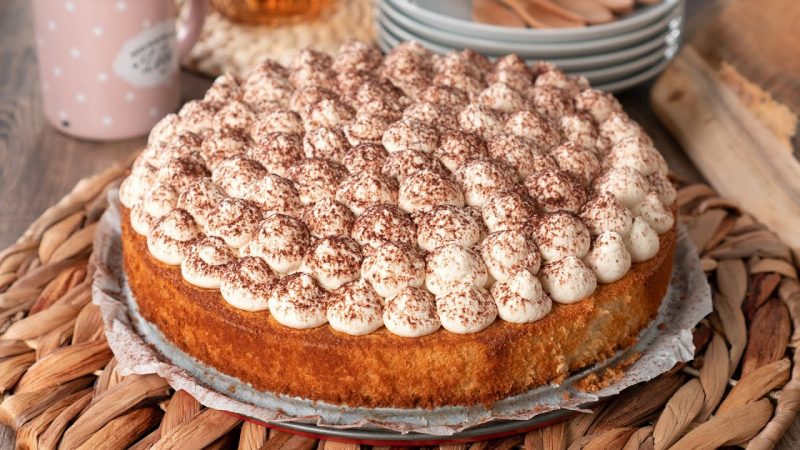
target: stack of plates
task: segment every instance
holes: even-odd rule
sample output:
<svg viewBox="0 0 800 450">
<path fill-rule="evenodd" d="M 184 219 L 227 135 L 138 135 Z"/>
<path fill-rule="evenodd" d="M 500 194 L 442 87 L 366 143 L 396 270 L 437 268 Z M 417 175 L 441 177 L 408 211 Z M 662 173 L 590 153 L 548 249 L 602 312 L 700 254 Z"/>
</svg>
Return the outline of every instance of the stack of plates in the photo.
<svg viewBox="0 0 800 450">
<path fill-rule="evenodd" d="M 471 48 L 490 57 L 515 53 L 530 63 L 542 60 L 552 61 L 568 73 L 585 75 L 596 88 L 608 91 L 619 91 L 651 79 L 663 70 L 677 51 L 680 41 L 684 10 L 684 0 L 663 0 L 658 4 L 638 7 L 635 11 L 610 23 L 570 29 L 535 29 L 509 28 L 472 22 L 472 0 L 378 0 L 378 44 L 386 51 L 404 41 L 415 41 L 438 53 Z"/>
</svg>

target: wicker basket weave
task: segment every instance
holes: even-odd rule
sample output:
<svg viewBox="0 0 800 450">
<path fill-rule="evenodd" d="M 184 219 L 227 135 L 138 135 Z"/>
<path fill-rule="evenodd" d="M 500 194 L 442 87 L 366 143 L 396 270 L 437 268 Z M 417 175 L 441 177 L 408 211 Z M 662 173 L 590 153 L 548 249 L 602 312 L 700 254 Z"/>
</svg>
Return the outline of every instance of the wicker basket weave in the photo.
<svg viewBox="0 0 800 450">
<path fill-rule="evenodd" d="M 0 252 L 0 387 L 5 395 L 0 407 L 0 420 L 12 430 L 4 438 L 16 436 L 17 448 L 148 448 L 331 449 L 358 447 L 271 431 L 201 405 L 183 391 L 175 392 L 157 375 L 121 376 L 115 369 L 115 360 L 105 341 L 99 309 L 91 303 L 89 258 L 95 226 L 106 206 L 106 191 L 123 177 L 128 167 L 121 165 L 79 182 L 72 192 L 38 218 L 16 243 Z M 542 449 L 590 448 L 702 449 L 736 445 L 759 449 L 773 447 L 794 419 L 800 406 L 800 366 L 795 348 L 800 339 L 800 285 L 791 249 L 751 216 L 704 185 L 681 186 L 678 197 L 681 215 L 701 253 L 701 260 L 714 292 L 714 312 L 695 329 L 696 359 L 648 383 L 631 388 L 588 414 L 580 415 L 560 424 L 505 439 L 443 448 Z"/>
</svg>

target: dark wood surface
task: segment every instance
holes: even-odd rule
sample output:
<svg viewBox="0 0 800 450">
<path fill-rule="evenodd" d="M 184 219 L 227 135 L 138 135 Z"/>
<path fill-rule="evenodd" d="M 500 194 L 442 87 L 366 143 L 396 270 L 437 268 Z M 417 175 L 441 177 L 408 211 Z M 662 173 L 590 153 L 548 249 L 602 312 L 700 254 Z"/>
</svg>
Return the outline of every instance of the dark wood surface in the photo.
<svg viewBox="0 0 800 450">
<path fill-rule="evenodd" d="M 42 115 L 41 98 L 31 24 L 30 0 L 1 0 L 0 5 L 0 249 L 14 242 L 27 226 L 47 208 L 67 193 L 78 180 L 129 156 L 143 146 L 145 137 L 114 142 L 93 142 L 74 139 L 64 135 L 49 126 Z M 649 84 L 621 93 L 619 97 L 627 112 L 649 132 L 676 174 L 688 180 L 702 180 L 701 175 L 681 151 L 678 145 L 658 121 L 649 106 Z M 182 73 L 184 99 L 199 98 L 211 82 L 207 79 L 188 73 Z M 780 448 L 795 448 L 795 443 L 800 443 L 800 426 L 794 426 Z"/>
</svg>

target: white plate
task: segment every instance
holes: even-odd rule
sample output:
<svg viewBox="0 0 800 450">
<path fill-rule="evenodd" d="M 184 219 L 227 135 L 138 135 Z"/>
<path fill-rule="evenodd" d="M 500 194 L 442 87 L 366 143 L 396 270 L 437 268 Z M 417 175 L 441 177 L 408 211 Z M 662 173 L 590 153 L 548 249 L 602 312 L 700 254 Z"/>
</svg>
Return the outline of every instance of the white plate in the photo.
<svg viewBox="0 0 800 450">
<path fill-rule="evenodd" d="M 666 33 L 663 37 L 644 42 L 624 49 L 606 53 L 601 53 L 583 57 L 573 58 L 547 58 L 547 60 L 552 62 L 567 71 L 588 70 L 608 67 L 609 65 L 627 62 L 647 54 L 653 53 L 658 49 L 665 51 L 670 44 L 666 38 L 669 33 Z M 388 34 L 392 37 L 383 40 L 388 44 L 382 49 L 387 52 L 402 41 L 394 36 L 386 30 L 379 27 L 379 33 Z M 456 51 L 451 47 L 441 46 L 417 39 L 419 43 L 434 51 L 439 50 Z M 539 58 L 529 59 L 526 60 L 530 65 L 540 60 Z M 490 55 L 489 58 L 495 58 Z"/>
<path fill-rule="evenodd" d="M 624 64 L 590 71 L 570 70 L 556 63 L 561 68 L 571 74 L 584 74 L 593 86 L 604 91 L 615 92 L 621 91 L 651 79 L 663 71 L 676 52 L 678 47 L 677 39 L 673 39 L 672 43 L 649 55 Z M 401 42 L 395 37 L 383 30 L 379 30 L 378 37 L 378 44 L 384 52 L 388 52 Z M 653 65 L 642 64 L 641 59 L 645 59 Z M 530 65 L 538 60 L 527 60 Z"/>
<path fill-rule="evenodd" d="M 560 68 L 570 74 L 580 74 L 585 76 L 593 83 L 602 83 L 630 75 L 648 67 L 666 57 L 671 57 L 678 50 L 680 30 L 670 32 L 654 43 L 655 49 L 644 54 L 625 59 L 606 60 L 603 55 L 580 59 L 546 59 L 555 64 Z M 386 53 L 402 41 L 385 29 L 380 28 L 378 34 L 380 46 Z M 581 64 L 573 67 L 572 62 L 578 62 L 583 63 L 590 58 L 595 61 L 594 65 Z M 525 60 L 529 64 L 535 64 L 539 59 Z M 431 48 L 432 50 L 442 52 L 443 48 Z M 431 44 L 423 43 L 427 47 L 431 47 Z"/>
<path fill-rule="evenodd" d="M 472 21 L 472 0 L 379 0 L 390 4 L 405 14 L 426 25 L 448 30 L 470 36 L 488 39 L 527 42 L 531 41 L 544 42 L 570 42 L 595 39 L 612 36 L 634 30 L 654 21 L 670 12 L 681 0 L 664 0 L 657 5 L 642 7 L 630 14 L 610 23 L 570 29 L 520 29 L 476 23 Z"/>
<path fill-rule="evenodd" d="M 555 43 L 541 43 L 537 42 L 521 43 L 502 42 L 454 34 L 447 31 L 423 26 L 406 16 L 398 13 L 385 1 L 380 8 L 379 24 L 403 40 L 412 40 L 425 41 L 443 48 L 448 46 L 459 49 L 468 48 L 489 55 L 504 55 L 510 53 L 515 53 L 524 58 L 560 57 L 567 56 L 580 56 L 619 49 L 656 38 L 666 29 L 675 29 L 681 26 L 683 11 L 680 5 L 664 17 L 646 27 L 627 33 L 607 38 L 581 42 Z"/>
<path fill-rule="evenodd" d="M 610 65 L 601 69 L 570 71 L 566 72 L 578 74 L 585 76 L 593 85 L 611 82 L 630 76 L 647 69 L 657 64 L 665 58 L 669 57 L 676 52 L 674 48 L 668 46 L 649 54 L 621 64 Z"/>
<path fill-rule="evenodd" d="M 596 89 L 608 92 L 616 93 L 625 90 L 654 78 L 662 72 L 669 64 L 672 58 L 671 57 L 664 59 L 655 65 L 648 69 L 624 79 L 604 83 L 593 86 Z"/>
</svg>

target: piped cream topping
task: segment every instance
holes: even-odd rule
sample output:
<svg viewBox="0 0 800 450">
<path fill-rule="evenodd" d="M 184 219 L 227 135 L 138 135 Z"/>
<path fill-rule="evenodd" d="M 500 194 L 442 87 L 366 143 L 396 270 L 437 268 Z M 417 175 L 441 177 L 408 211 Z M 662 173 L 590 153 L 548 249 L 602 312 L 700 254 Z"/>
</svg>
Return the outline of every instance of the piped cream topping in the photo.
<svg viewBox="0 0 800 450">
<path fill-rule="evenodd" d="M 245 153 L 251 142 L 249 135 L 242 129 L 227 128 L 221 129 L 214 129 L 207 135 L 202 144 L 199 152 L 206 166 L 212 170 L 221 162 L 225 159 Z"/>
<path fill-rule="evenodd" d="M 595 122 L 602 123 L 613 113 L 621 112 L 622 108 L 618 102 L 611 94 L 593 89 L 589 88 L 581 91 L 575 98 L 576 109 L 587 113 L 591 115 Z"/>
<path fill-rule="evenodd" d="M 332 128 L 320 127 L 311 130 L 306 133 L 303 139 L 303 146 L 306 157 L 311 158 L 323 158 L 338 162 L 341 162 L 346 152 L 350 149 L 350 145 L 341 130 L 337 128 Z"/>
<path fill-rule="evenodd" d="M 386 328 L 393 334 L 406 337 L 419 337 L 431 334 L 438 330 L 441 326 L 437 311 L 434 297 L 426 290 L 410 286 L 402 289 L 395 295 L 387 300 L 383 313 L 383 321 Z"/>
<path fill-rule="evenodd" d="M 493 158 L 503 161 L 512 167 L 516 171 L 517 179 L 523 179 L 532 174 L 538 170 L 535 164 L 534 154 L 538 152 L 533 142 L 526 138 L 520 136 L 505 134 L 498 134 L 489 139 L 487 143 L 488 154 Z"/>
<path fill-rule="evenodd" d="M 198 100 L 192 100 L 183 105 L 178 113 L 179 122 L 178 127 L 183 129 L 189 131 L 202 135 L 206 134 L 213 127 L 216 110 L 212 106 L 210 102 Z"/>
<path fill-rule="evenodd" d="M 331 301 L 327 311 L 327 319 L 333 329 L 346 334 L 357 336 L 371 333 L 383 325 L 383 301 L 364 279 L 347 283 L 331 294 Z"/>
<path fill-rule="evenodd" d="M 647 180 L 650 186 L 650 190 L 656 194 L 664 205 L 671 205 L 676 201 L 677 195 L 676 189 L 666 176 L 659 171 L 648 176 Z"/>
<path fill-rule="evenodd" d="M 206 237 L 196 240 L 189 246 L 185 257 L 181 262 L 181 273 L 186 281 L 201 288 L 218 289 L 223 275 L 229 264 L 237 258 L 233 252 L 220 237 Z"/>
<path fill-rule="evenodd" d="M 651 141 L 640 136 L 630 136 L 622 139 L 613 144 L 608 155 L 607 160 L 609 165 L 616 168 L 625 167 L 631 168 L 643 175 L 647 176 L 657 172 L 661 165 L 661 156 L 654 148 Z"/>
<path fill-rule="evenodd" d="M 528 91 L 528 97 L 531 98 L 534 108 L 538 113 L 552 121 L 556 121 L 562 116 L 572 114 L 575 109 L 573 100 L 570 98 L 568 93 L 557 87 L 546 85 L 536 85 Z"/>
<path fill-rule="evenodd" d="M 303 212 L 302 217 L 303 221 L 307 226 L 312 236 L 319 238 L 335 235 L 340 235 L 349 236 L 355 220 L 354 216 L 348 207 L 329 198 L 324 198 L 306 207 Z"/>
<path fill-rule="evenodd" d="M 486 139 L 501 132 L 503 127 L 503 118 L 502 113 L 482 104 L 473 103 L 466 106 L 459 114 L 459 124 L 462 129 L 468 132 L 477 134 Z"/>
<path fill-rule="evenodd" d="M 273 286 L 278 278 L 265 261 L 256 257 L 243 257 L 234 263 L 230 264 L 227 269 L 223 272 L 220 284 L 220 292 L 224 300 L 232 306 L 236 308 L 251 312 L 267 310 L 269 305 L 269 297 Z"/>
<path fill-rule="evenodd" d="M 526 107 L 526 101 L 523 95 L 506 84 L 501 82 L 495 82 L 481 92 L 477 99 L 478 102 L 492 109 L 500 112 L 507 113 L 518 111 Z"/>
<path fill-rule="evenodd" d="M 561 141 L 560 133 L 553 126 L 548 119 L 532 111 L 519 111 L 509 116 L 505 122 L 503 127 L 505 132 L 514 135 L 526 138 L 533 142 L 537 149 L 542 152 L 545 152 L 556 145 Z"/>
<path fill-rule="evenodd" d="M 464 207 L 464 195 L 456 183 L 439 173 L 427 170 L 420 170 L 405 178 L 400 184 L 398 198 L 398 205 L 406 212 L 413 213 L 428 210 L 439 205 L 450 205 L 458 207 Z"/>
<path fill-rule="evenodd" d="M 225 160 L 215 167 L 211 180 L 223 189 L 227 195 L 237 198 L 242 198 L 246 197 L 252 186 L 269 173 L 258 161 L 241 156 L 236 156 Z"/>
<path fill-rule="evenodd" d="M 644 134 L 640 126 L 630 119 L 624 112 L 618 111 L 611 111 L 608 115 L 600 124 L 599 129 L 600 135 L 608 139 L 611 144 L 615 144 L 626 138 L 639 138 Z"/>
<path fill-rule="evenodd" d="M 299 195 L 292 182 L 284 178 L 274 174 L 268 174 L 252 185 L 244 198 L 257 204 L 266 211 L 275 212 L 295 216 L 299 215 L 301 204 Z"/>
<path fill-rule="evenodd" d="M 388 298 L 393 296 L 407 286 L 418 287 L 422 286 L 425 278 L 425 262 L 421 255 L 414 249 L 387 241 L 383 243 L 370 255 L 365 258 L 362 265 L 362 275 L 372 286 L 381 297 Z"/>
<path fill-rule="evenodd" d="M 310 275 L 305 273 L 295 273 L 282 278 L 275 283 L 268 300 L 268 307 L 271 315 L 277 322 L 290 328 L 303 329 L 315 328 L 327 323 L 327 312 L 329 301 L 328 294 L 318 286 Z"/>
<path fill-rule="evenodd" d="M 464 195 L 466 205 L 481 207 L 494 195 L 501 192 L 510 191 L 513 187 L 513 181 L 514 177 L 510 174 L 508 169 L 493 161 L 489 160 L 475 160 L 464 165 L 455 171 L 453 177 L 459 184 Z"/>
<path fill-rule="evenodd" d="M 153 128 L 147 146 L 120 187 L 120 200 L 129 211 L 132 229 L 147 238 L 150 254 L 167 264 L 179 265 L 187 282 L 217 290 L 232 306 L 249 311 L 266 311 L 282 324 L 297 328 L 320 326 L 330 319 L 333 328 L 351 334 L 370 333 L 385 323 L 388 331 L 403 336 L 425 336 L 442 327 L 449 332 L 480 332 L 496 318 L 520 324 L 542 319 L 551 309 L 551 300 L 569 304 L 593 294 L 597 283 L 611 283 L 625 276 L 632 264 L 648 260 L 658 254 L 661 234 L 673 229 L 676 191 L 667 177 L 666 163 L 642 128 L 626 115 L 613 96 L 591 89 L 585 78 L 567 75 L 548 62 L 530 66 L 513 54 L 493 62 L 470 50 L 438 56 L 417 44 L 401 44 L 383 59 L 376 47 L 349 41 L 334 57 L 315 50 L 303 50 L 288 68 L 266 59 L 242 79 L 227 74 L 217 79 L 203 100 L 188 102 L 178 114 L 168 115 Z"/>
<path fill-rule="evenodd" d="M 395 152 L 405 150 L 417 150 L 427 152 L 431 152 L 436 148 L 439 138 L 437 130 L 431 126 L 412 119 L 407 119 L 393 123 L 389 126 L 383 134 L 382 139 L 382 143 L 388 152 Z"/>
<path fill-rule="evenodd" d="M 342 163 L 350 173 L 356 173 L 371 170 L 369 171 L 381 172 L 388 155 L 387 151 L 379 144 L 371 144 L 367 143 L 358 145 L 352 148 L 343 158 Z"/>
<path fill-rule="evenodd" d="M 488 271 L 479 254 L 474 251 L 455 244 L 446 244 L 437 248 L 428 254 L 426 264 L 426 288 L 438 298 L 454 290 L 465 287 L 483 288 L 488 283 Z"/>
<path fill-rule="evenodd" d="M 600 150 L 597 148 L 599 135 L 590 117 L 584 113 L 562 116 L 559 120 L 558 125 L 563 136 L 566 141 L 575 143 L 596 153 Z"/>
<path fill-rule="evenodd" d="M 586 200 L 586 190 L 576 179 L 566 172 L 559 170 L 544 170 L 536 172 L 525 179 L 524 183 L 531 197 L 535 198 L 540 208 L 545 212 L 567 211 L 577 213 Z"/>
<path fill-rule="evenodd" d="M 343 102 L 336 99 L 324 99 L 313 105 L 308 113 L 304 124 L 306 129 L 313 130 L 321 127 L 330 128 L 337 128 L 354 117 L 355 113 L 354 109 Z"/>
<path fill-rule="evenodd" d="M 495 232 L 505 230 L 517 230 L 531 225 L 536 215 L 536 206 L 532 199 L 526 195 L 518 192 L 504 192 L 496 195 L 487 201 L 482 210 L 482 216 L 489 232 Z"/>
<path fill-rule="evenodd" d="M 629 234 L 624 237 L 625 244 L 631 256 L 631 260 L 635 263 L 645 261 L 653 257 L 658 253 L 660 242 L 657 234 L 645 219 L 639 217 L 635 217 Z"/>
<path fill-rule="evenodd" d="M 302 138 L 297 134 L 285 132 L 273 132 L 262 137 L 249 146 L 246 152 L 248 157 L 258 162 L 269 172 L 280 176 L 284 176 L 290 166 L 301 160 L 305 157 Z"/>
<path fill-rule="evenodd" d="M 352 231 L 352 237 L 366 249 L 373 249 L 379 247 L 385 242 L 391 242 L 405 246 L 413 247 L 415 243 L 416 230 L 415 225 L 409 215 L 396 206 L 392 205 L 380 204 L 369 208 L 356 218 Z"/>
<path fill-rule="evenodd" d="M 184 209 L 175 209 L 158 220 L 153 227 L 147 237 L 147 245 L 152 256 L 164 263 L 170 265 L 179 265 L 186 255 L 193 240 L 201 235 L 200 229 L 192 216 Z"/>
<path fill-rule="evenodd" d="M 193 183 L 207 175 L 203 160 L 198 153 L 194 153 L 185 156 L 168 160 L 158 171 L 157 176 L 157 180 L 160 184 L 171 185 L 178 193 L 182 192 L 186 189 Z M 147 182 L 148 178 L 143 172 L 139 181 Z M 150 184 L 146 184 L 143 188 L 142 194 L 146 192 Z"/>
<path fill-rule="evenodd" d="M 623 237 L 615 231 L 606 231 L 595 237 L 589 252 L 585 255 L 583 259 L 587 266 L 595 272 L 598 283 L 611 283 L 624 277 L 630 268 L 631 264 L 631 257 L 625 245 Z"/>
<path fill-rule="evenodd" d="M 304 129 L 303 122 L 300 116 L 295 111 L 282 110 L 278 110 L 266 114 L 260 117 L 253 125 L 251 133 L 255 141 L 260 141 L 262 136 L 268 136 L 269 134 L 279 132 L 293 134 L 304 134 Z"/>
<path fill-rule="evenodd" d="M 408 121 L 422 123 L 441 129 L 453 129 L 458 127 L 457 119 L 455 113 L 447 107 L 424 101 L 415 103 L 406 108 L 403 113 L 403 120 Z"/>
<path fill-rule="evenodd" d="M 386 130 L 388 129 L 390 123 L 386 118 L 376 114 L 358 114 L 352 119 L 342 125 L 343 132 L 351 145 L 355 146 L 366 143 L 380 143 Z"/>
<path fill-rule="evenodd" d="M 505 321 L 518 324 L 534 322 L 546 316 L 552 310 L 552 301 L 544 292 L 540 281 L 530 271 L 523 269 L 514 273 L 505 281 L 495 283 L 490 290 L 497 307 L 498 316 Z"/>
<path fill-rule="evenodd" d="M 544 265 L 541 271 L 540 279 L 544 289 L 554 301 L 565 304 L 575 303 L 591 295 L 596 288 L 597 280 L 595 273 L 577 256 L 570 255 Z"/>
<path fill-rule="evenodd" d="M 672 228 L 674 224 L 674 217 L 672 213 L 661 201 L 657 193 L 652 192 L 647 194 L 643 200 L 637 205 L 632 210 L 634 214 L 643 218 L 651 227 L 658 234 L 664 233 Z"/>
<path fill-rule="evenodd" d="M 629 209 L 620 203 L 614 195 L 608 192 L 602 192 L 592 197 L 581 209 L 580 214 L 581 219 L 592 235 L 599 235 L 608 231 L 612 231 L 622 236 L 628 235 L 633 221 L 633 215 Z"/>
<path fill-rule="evenodd" d="M 263 217 L 263 212 L 255 203 L 240 199 L 226 198 L 220 202 L 210 214 L 206 224 L 206 231 L 209 236 L 219 237 L 224 240 L 225 244 L 232 248 L 237 249 L 245 247 L 257 230 Z"/>
<path fill-rule="evenodd" d="M 455 171 L 461 166 L 473 160 L 488 158 L 488 154 L 484 140 L 477 134 L 453 130 L 448 130 L 441 134 L 439 145 L 435 150 L 435 154 L 444 166 L 451 171 Z"/>
<path fill-rule="evenodd" d="M 133 206 L 131 213 L 131 225 L 138 234 L 145 236 L 149 233 L 150 228 L 154 225 L 156 220 L 167 214 L 177 207 L 178 196 L 174 189 L 167 185 L 157 185 L 150 190 L 145 196 L 142 201 Z"/>
<path fill-rule="evenodd" d="M 147 163 L 142 165 L 134 166 L 131 173 L 120 185 L 119 194 L 120 202 L 126 207 L 131 208 L 137 203 L 141 201 L 147 193 L 155 184 L 157 180 L 157 173 L 155 169 Z"/>
<path fill-rule="evenodd" d="M 431 85 L 422 92 L 420 94 L 418 98 L 423 101 L 454 109 L 461 109 L 469 103 L 469 98 L 466 92 L 455 87 L 443 85 Z"/>
<path fill-rule="evenodd" d="M 347 170 L 340 164 L 329 160 L 318 158 L 309 158 L 299 161 L 288 170 L 286 175 L 293 183 L 303 204 L 311 204 L 325 198 L 335 198 L 337 189 L 339 185 L 348 175 Z"/>
<path fill-rule="evenodd" d="M 367 170 L 362 172 L 352 174 L 341 183 L 336 193 L 336 198 L 339 202 L 348 206 L 354 214 L 358 215 L 364 212 L 368 207 L 378 204 L 386 204 L 393 205 L 398 203 L 398 187 L 396 182 L 392 179 L 375 170 Z"/>
<path fill-rule="evenodd" d="M 523 232 L 516 230 L 506 230 L 490 234 L 483 242 L 481 248 L 481 255 L 490 275 L 496 280 L 500 282 L 508 281 L 511 276 L 523 269 L 536 274 L 540 268 L 541 260 L 537 247 Z"/>
<path fill-rule="evenodd" d="M 283 274 L 289 273 L 297 269 L 300 265 L 311 240 L 310 234 L 306 226 L 297 219 L 283 214 L 271 213 L 263 220 L 256 234 L 243 251 L 243 255 L 260 257 L 265 260 L 274 271 Z"/>
<path fill-rule="evenodd" d="M 441 205 L 421 214 L 417 220 L 417 244 L 421 250 L 431 251 L 440 246 L 451 243 L 467 248 L 471 247 L 478 243 L 481 237 L 481 229 L 479 224 L 473 216 L 464 209 L 449 205 Z"/>
<path fill-rule="evenodd" d="M 466 286 L 461 286 L 437 299 L 436 308 L 443 328 L 453 333 L 462 334 L 474 333 L 483 330 L 493 323 L 497 315 L 497 307 L 489 294 L 483 289 Z"/>
<path fill-rule="evenodd" d="M 629 208 L 633 208 L 643 200 L 648 191 L 648 185 L 647 181 L 640 173 L 633 169 L 628 167 L 623 167 L 619 168 L 610 168 L 599 177 L 593 181 L 593 189 L 598 192 L 606 192 L 610 193 L 616 197 L 618 201 Z"/>
<path fill-rule="evenodd" d="M 590 234 L 587 228 L 576 215 L 566 212 L 559 212 L 542 215 L 534 227 L 533 234 L 535 242 L 544 261 L 555 261 L 570 256 L 582 257 L 588 252 L 590 245 Z"/>
<path fill-rule="evenodd" d="M 367 71 L 376 69 L 381 64 L 382 55 L 380 50 L 377 46 L 354 40 L 349 40 L 342 44 L 333 60 L 333 69 L 338 72 L 355 71 Z"/>
<path fill-rule="evenodd" d="M 430 153 L 414 150 L 405 150 L 391 153 L 390 153 L 386 159 L 381 170 L 383 174 L 391 177 L 399 183 L 412 174 L 420 170 L 428 170 L 442 175 L 446 175 L 447 171 L 439 160 L 435 156 Z"/>
<path fill-rule="evenodd" d="M 594 153 L 581 145 L 573 142 L 566 142 L 551 149 L 549 153 L 558 165 L 559 169 L 570 175 L 584 185 L 588 185 L 599 173 L 601 169 L 601 165 Z"/>
<path fill-rule="evenodd" d="M 179 196 L 177 202 L 176 206 L 189 212 L 201 226 L 205 226 L 209 218 L 222 200 L 226 198 L 225 193 L 208 178 L 201 178 L 186 188 Z"/>
<path fill-rule="evenodd" d="M 324 288 L 328 290 L 334 290 L 340 287 L 344 283 L 358 279 L 360 275 L 360 269 L 363 258 L 359 244 L 351 238 L 344 236 L 328 236 L 313 243 L 304 256 L 299 271 L 308 273 Z"/>
</svg>

